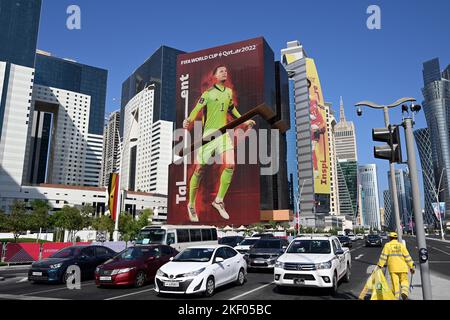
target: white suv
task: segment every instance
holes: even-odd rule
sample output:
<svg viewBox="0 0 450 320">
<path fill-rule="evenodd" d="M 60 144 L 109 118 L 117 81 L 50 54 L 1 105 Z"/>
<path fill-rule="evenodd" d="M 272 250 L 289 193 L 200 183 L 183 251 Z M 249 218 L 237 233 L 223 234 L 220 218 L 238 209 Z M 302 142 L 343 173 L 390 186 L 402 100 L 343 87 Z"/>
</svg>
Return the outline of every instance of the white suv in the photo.
<svg viewBox="0 0 450 320">
<path fill-rule="evenodd" d="M 285 254 L 278 258 L 274 271 L 275 283 L 279 291 L 283 291 L 284 287 L 308 287 L 329 288 L 332 294 L 336 294 L 338 287 L 338 283 L 342 279 L 346 282 L 350 282 L 351 266 L 351 255 L 348 248 L 343 248 L 337 237 L 329 237 L 308 236 L 297 238 L 290 244 Z"/>
</svg>

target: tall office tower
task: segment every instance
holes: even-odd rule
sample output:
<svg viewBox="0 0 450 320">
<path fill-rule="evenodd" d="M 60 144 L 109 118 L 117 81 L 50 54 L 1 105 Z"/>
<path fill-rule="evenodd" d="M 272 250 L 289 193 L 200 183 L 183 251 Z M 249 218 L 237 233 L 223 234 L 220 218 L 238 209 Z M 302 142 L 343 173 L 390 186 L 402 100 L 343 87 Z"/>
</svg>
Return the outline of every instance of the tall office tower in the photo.
<svg viewBox="0 0 450 320">
<path fill-rule="evenodd" d="M 390 231 L 395 231 L 396 229 L 396 225 L 395 216 L 393 212 L 393 209 L 392 194 L 390 190 L 384 190 L 383 193 L 384 206 L 385 214 L 385 224 L 386 228 Z"/>
<path fill-rule="evenodd" d="M 357 208 L 358 180 L 357 182 L 358 174 L 358 167 L 357 162 L 353 161 L 342 160 L 338 160 L 336 165 L 337 179 L 338 193 L 340 205 L 340 215 L 342 215 L 354 219 L 356 216 Z"/>
<path fill-rule="evenodd" d="M 103 141 L 103 156 L 101 180 L 101 186 L 108 186 L 109 182 L 110 174 L 118 171 L 119 167 L 120 139 L 119 131 L 120 123 L 120 111 L 115 111 L 109 115 L 104 128 Z"/>
<path fill-rule="evenodd" d="M 328 132 L 330 128 L 326 125 L 326 110 L 317 70 L 314 60 L 307 57 L 302 45 L 297 41 L 288 42 L 287 47 L 281 51 L 284 65 L 290 77 L 294 81 L 295 103 L 295 109 L 296 115 L 295 124 L 297 135 L 297 149 L 298 177 L 299 185 L 303 186 L 300 204 L 301 214 L 301 224 L 308 226 L 317 226 L 321 224 L 324 216 L 330 212 L 331 187 L 330 183 L 331 173 Z"/>
<path fill-rule="evenodd" d="M 412 195 L 412 190 L 411 183 L 408 171 L 400 170 L 395 170 L 395 178 L 397 187 L 397 191 L 401 223 L 404 229 L 411 232 L 413 220 Z M 390 181 L 390 172 L 388 172 L 389 189 L 391 188 Z"/>
<path fill-rule="evenodd" d="M 127 103 L 124 112 L 123 158 L 121 171 L 122 177 L 122 188 L 126 190 L 133 191 L 159 193 L 159 194 L 168 195 L 168 167 L 172 162 L 173 123 L 166 121 L 161 121 L 153 122 L 154 116 L 154 109 L 156 86 L 152 84 L 143 90 Z"/>
<path fill-rule="evenodd" d="M 333 129 L 337 122 L 332 107 L 332 103 L 325 103 L 326 108 L 327 120 L 328 134 L 330 162 L 330 215 L 335 215 L 333 216 L 341 215 L 340 210 L 340 202 L 339 195 L 338 180 L 337 161 L 335 149 L 335 138 Z"/>
<path fill-rule="evenodd" d="M 0 106 L 0 197 L 7 196 L 7 192 L 14 192 L 19 190 L 22 182 L 26 148 L 27 132 L 31 107 L 31 97 L 33 88 L 35 55 L 41 6 L 41 0 L 0 0 Z"/>
<path fill-rule="evenodd" d="M 176 90 L 176 68 L 177 56 L 184 52 L 180 50 L 171 48 L 166 46 L 162 46 L 157 50 L 140 66 L 136 69 L 122 85 L 121 111 L 120 134 L 124 137 L 124 116 L 125 108 L 133 98 L 143 90 L 147 85 L 154 85 L 154 107 L 153 122 L 161 120 L 175 122 L 176 118 L 176 112 L 175 108 L 176 102 L 176 98 L 174 93 Z"/>
<path fill-rule="evenodd" d="M 98 125 L 103 126 L 103 116 L 98 120 L 97 112 L 92 112 L 92 109 L 104 110 L 107 71 L 66 60 L 53 57 L 48 53 L 39 51 L 36 57 L 36 76 L 32 99 L 32 112 L 26 151 L 24 177 L 24 184 L 37 184 L 41 183 L 62 184 L 86 186 L 99 186 L 101 173 L 103 142 L 103 135 L 96 134 Z M 51 127 L 46 123 L 47 144 L 40 143 L 40 122 L 51 114 Z M 41 171 L 38 177 L 36 167 L 47 168 L 45 176 Z M 93 120 L 96 125 L 90 125 Z"/>
<path fill-rule="evenodd" d="M 434 190 L 437 190 L 437 184 L 435 178 L 433 164 L 432 150 L 430 136 L 428 127 L 423 129 L 419 129 L 414 132 L 416 142 L 421 162 L 421 170 L 423 178 L 424 187 L 425 207 L 425 213 L 424 217 L 425 221 L 428 225 L 433 225 L 437 222 L 434 214 L 433 203 L 436 203 L 437 201 Z"/>
<path fill-rule="evenodd" d="M 435 181 L 439 181 L 443 172 L 444 175 L 442 189 L 444 190 L 441 195 L 441 201 L 446 203 L 446 218 L 450 218 L 450 141 L 449 137 L 450 133 L 450 112 L 447 111 L 450 109 L 450 91 L 449 66 L 442 74 L 440 68 L 439 59 L 434 59 L 423 63 L 423 73 L 424 83 L 423 94 L 424 98 L 423 105 L 429 130 L 432 152 L 433 165 L 434 167 Z"/>
<path fill-rule="evenodd" d="M 357 155 L 356 136 L 355 127 L 353 122 L 346 120 L 343 99 L 341 96 L 340 103 L 340 117 L 339 121 L 334 128 L 335 139 L 336 149 L 336 155 L 338 159 L 350 161 L 358 161 Z"/>
<path fill-rule="evenodd" d="M 297 128 L 294 124 L 296 123 L 296 108 L 295 99 L 294 80 L 290 79 L 289 82 L 289 92 L 290 114 L 290 122 L 291 126 L 290 130 L 286 133 L 287 149 L 287 166 L 289 181 L 289 188 L 290 186 L 289 195 L 290 209 L 297 213 L 298 198 L 301 191 L 301 186 L 299 185 L 297 153 Z"/>
<path fill-rule="evenodd" d="M 381 230 L 380 212 L 379 197 L 378 185 L 377 170 L 377 166 L 374 164 L 369 164 L 367 165 L 361 165 L 358 170 L 360 185 L 361 183 L 362 201 L 362 213 L 363 217 L 364 225 L 376 230 Z"/>
</svg>

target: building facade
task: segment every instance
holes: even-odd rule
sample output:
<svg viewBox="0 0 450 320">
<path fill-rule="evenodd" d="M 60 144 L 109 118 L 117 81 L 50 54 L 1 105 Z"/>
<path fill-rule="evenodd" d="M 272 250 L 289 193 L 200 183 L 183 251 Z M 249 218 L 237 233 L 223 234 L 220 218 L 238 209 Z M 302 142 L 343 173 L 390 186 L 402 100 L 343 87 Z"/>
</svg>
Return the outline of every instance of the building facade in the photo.
<svg viewBox="0 0 450 320">
<path fill-rule="evenodd" d="M 362 201 L 362 212 L 364 225 L 373 229 L 377 230 L 381 230 L 380 208 L 379 201 L 378 181 L 377 174 L 377 166 L 374 164 L 369 164 L 367 165 L 361 165 L 358 170 L 360 185 L 361 183 Z"/>
<path fill-rule="evenodd" d="M 109 182 L 110 174 L 119 171 L 120 141 L 119 129 L 120 125 L 120 111 L 115 111 L 109 115 L 104 128 L 103 139 L 103 155 L 101 179 L 101 186 L 108 186 Z"/>
<path fill-rule="evenodd" d="M 430 139 L 429 129 L 427 128 L 415 130 L 414 134 L 420 158 L 424 187 L 424 193 L 425 213 L 424 217 L 425 221 L 428 225 L 433 225 L 437 222 L 434 214 L 433 203 L 437 203 L 435 192 L 438 186 L 435 179 L 433 163 L 431 140 Z"/>
<path fill-rule="evenodd" d="M 446 218 L 450 217 L 450 119 L 450 112 L 448 112 L 450 105 L 450 71 L 450 66 L 443 72 L 441 72 L 439 59 L 434 59 L 423 63 L 423 69 L 424 87 L 422 91 L 424 97 L 423 106 L 429 130 L 432 152 L 435 181 L 439 181 L 443 172 L 444 175 L 442 189 L 444 189 L 441 195 L 441 201 L 446 202 Z"/>
<path fill-rule="evenodd" d="M 397 187 L 397 191 L 401 223 L 405 231 L 411 231 L 413 227 L 413 218 L 412 195 L 412 190 L 411 183 L 408 171 L 400 170 L 395 170 L 395 178 Z M 388 172 L 388 180 L 390 184 L 390 180 L 391 174 L 392 173 Z M 389 183 L 389 187 L 391 190 L 391 186 Z"/>
<path fill-rule="evenodd" d="M 180 50 L 164 46 L 162 46 L 157 50 L 140 66 L 134 71 L 122 85 L 121 111 L 122 119 L 121 117 L 120 130 L 121 136 L 124 136 L 124 116 L 125 108 L 133 98 L 147 86 L 154 85 L 154 108 L 153 122 L 160 120 L 175 122 L 176 118 L 176 112 L 175 108 L 176 102 L 174 93 L 176 90 L 176 68 L 177 56 L 184 52 Z"/>
<path fill-rule="evenodd" d="M 396 224 L 394 211 L 393 206 L 392 198 L 392 194 L 390 190 L 387 190 L 383 191 L 384 206 L 385 214 L 385 227 L 390 231 L 395 231 L 396 229 Z"/>
</svg>

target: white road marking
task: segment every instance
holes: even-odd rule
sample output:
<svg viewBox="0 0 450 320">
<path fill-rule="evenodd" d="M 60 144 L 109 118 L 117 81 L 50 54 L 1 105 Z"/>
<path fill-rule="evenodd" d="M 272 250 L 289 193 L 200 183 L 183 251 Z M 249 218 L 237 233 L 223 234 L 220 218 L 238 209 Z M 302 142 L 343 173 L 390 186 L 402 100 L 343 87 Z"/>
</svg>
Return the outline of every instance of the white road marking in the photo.
<svg viewBox="0 0 450 320">
<path fill-rule="evenodd" d="M 28 281 L 28 277 L 23 277 L 22 279 L 16 282 L 17 283 L 22 283 Z"/>
<path fill-rule="evenodd" d="M 67 299 L 54 298 L 42 297 L 30 296 L 18 295 L 0 294 L 0 299 L 13 300 L 65 300 Z"/>
<path fill-rule="evenodd" d="M 252 290 L 235 297 L 229 299 L 230 301 L 239 299 L 250 294 L 263 289 L 274 284 L 274 282 L 267 284 Z"/>
<path fill-rule="evenodd" d="M 450 256 L 450 253 L 444 251 L 435 247 L 432 247 L 432 249 L 439 251 L 445 254 Z"/>
<path fill-rule="evenodd" d="M 65 286 L 63 287 L 52 289 L 46 290 L 34 292 L 23 294 L 23 296 L 35 295 L 38 294 L 52 292 L 64 290 L 70 290 Z M 81 290 L 85 287 L 95 285 L 95 282 L 91 282 L 93 283 L 81 283 Z"/>
<path fill-rule="evenodd" d="M 364 255 L 365 254 L 360 254 L 359 256 L 354 259 L 357 260 L 361 259 Z"/>
<path fill-rule="evenodd" d="M 155 291 L 155 289 L 153 288 L 145 290 L 144 290 L 123 295 L 110 298 L 104 299 L 105 300 L 114 300 L 130 296 L 139 294 L 152 291 Z"/>
<path fill-rule="evenodd" d="M 367 270 L 367 274 L 372 274 L 376 267 L 377 267 L 376 265 L 372 265 L 368 267 Z"/>
<path fill-rule="evenodd" d="M 351 253 L 362 248 L 364 248 L 364 246 L 360 246 L 362 247 L 358 247 L 354 249 L 350 250 L 350 254 Z"/>
</svg>

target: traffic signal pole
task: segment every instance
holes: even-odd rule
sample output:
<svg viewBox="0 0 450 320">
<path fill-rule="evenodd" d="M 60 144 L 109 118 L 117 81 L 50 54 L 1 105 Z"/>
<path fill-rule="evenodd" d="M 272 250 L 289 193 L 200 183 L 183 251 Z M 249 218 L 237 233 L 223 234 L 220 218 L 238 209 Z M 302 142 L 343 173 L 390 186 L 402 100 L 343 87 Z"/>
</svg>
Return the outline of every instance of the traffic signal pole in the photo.
<svg viewBox="0 0 450 320">
<path fill-rule="evenodd" d="M 400 212 L 397 191 L 395 171 L 395 163 L 391 162 L 390 163 L 390 177 L 391 193 L 391 197 L 393 202 L 397 233 L 399 238 L 398 237 L 399 242 L 403 242 L 403 230 L 401 224 Z M 388 127 L 390 126 L 389 110 L 388 107 L 384 107 L 385 126 Z"/>
<path fill-rule="evenodd" d="M 421 206 L 418 177 L 417 170 L 414 133 L 413 135 L 413 119 L 405 117 L 404 122 L 408 159 L 408 163 L 412 189 L 412 196 L 415 220 L 416 224 L 416 236 L 419 249 L 419 253 L 421 276 L 423 296 L 423 300 L 432 300 L 432 295 L 430 275 L 427 246 L 426 245 L 425 231 Z"/>
</svg>

